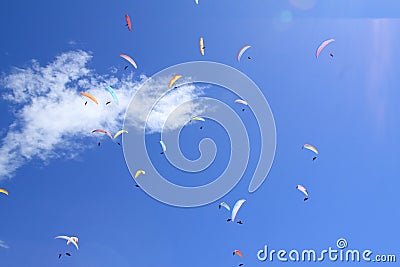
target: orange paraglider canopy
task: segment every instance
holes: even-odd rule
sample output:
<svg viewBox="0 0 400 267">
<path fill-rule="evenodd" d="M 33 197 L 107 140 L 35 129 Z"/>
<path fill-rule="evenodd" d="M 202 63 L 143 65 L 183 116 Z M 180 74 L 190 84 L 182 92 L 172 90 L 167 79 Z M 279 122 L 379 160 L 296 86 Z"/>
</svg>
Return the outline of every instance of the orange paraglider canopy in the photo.
<svg viewBox="0 0 400 267">
<path fill-rule="evenodd" d="M 235 250 L 234 252 L 234 256 L 235 254 L 242 258 L 243 257 L 241 251 L 239 250 Z"/>
<path fill-rule="evenodd" d="M 92 95 L 84 92 L 79 93 L 83 96 L 87 97 L 97 104 L 98 104 L 98 102 L 96 98 Z"/>
</svg>

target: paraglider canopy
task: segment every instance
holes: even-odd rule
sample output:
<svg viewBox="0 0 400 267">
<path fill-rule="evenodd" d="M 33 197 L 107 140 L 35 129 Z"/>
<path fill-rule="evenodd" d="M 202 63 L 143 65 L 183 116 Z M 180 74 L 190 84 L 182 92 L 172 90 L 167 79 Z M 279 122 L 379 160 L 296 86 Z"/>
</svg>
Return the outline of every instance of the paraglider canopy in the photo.
<svg viewBox="0 0 400 267">
<path fill-rule="evenodd" d="M 235 99 L 235 103 L 239 103 L 244 105 L 248 105 L 249 104 L 245 101 L 241 99 L 237 99 L 236 101 Z"/>
<path fill-rule="evenodd" d="M 77 237 L 61 236 L 56 236 L 55 239 L 62 239 L 67 240 L 67 245 L 71 244 L 71 243 L 75 246 L 77 250 L 79 250 L 78 246 L 77 242 L 78 244 L 78 239 Z"/>
<path fill-rule="evenodd" d="M 181 75 L 176 75 L 169 81 L 168 88 L 171 88 L 176 81 L 182 77 Z"/>
<path fill-rule="evenodd" d="M 145 175 L 145 171 L 143 170 L 138 170 L 135 174 L 135 179 L 140 175 Z"/>
<path fill-rule="evenodd" d="M 105 87 L 109 92 L 113 98 L 117 105 L 119 105 L 119 101 L 117 96 L 114 90 L 111 86 L 107 85 Z"/>
<path fill-rule="evenodd" d="M 201 55 L 204 56 L 204 41 L 202 37 L 201 37 L 199 41 L 199 46 Z"/>
<path fill-rule="evenodd" d="M 246 51 L 251 47 L 250 45 L 246 45 L 242 47 L 239 51 L 237 55 L 237 61 L 239 62 L 242 56 L 245 52 Z"/>
<path fill-rule="evenodd" d="M 2 188 L 0 188 L 0 193 L 2 193 L 6 195 L 10 194 L 8 192 L 8 191 Z"/>
<path fill-rule="evenodd" d="M 321 44 L 318 48 L 316 54 L 316 58 L 318 58 L 321 52 L 326 46 L 335 41 L 334 39 L 329 39 L 325 41 L 321 43 Z"/>
<path fill-rule="evenodd" d="M 247 199 L 240 199 L 242 200 L 238 200 L 235 204 L 232 210 L 231 221 L 234 222 L 236 216 L 239 210 L 243 204 L 246 200 Z"/>
<path fill-rule="evenodd" d="M 306 194 L 306 198 L 304 198 L 304 201 L 308 200 L 308 195 L 309 197 L 307 189 L 303 186 L 301 185 L 297 185 L 296 188 L 297 189 L 303 193 L 305 196 Z"/>
<path fill-rule="evenodd" d="M 233 255 L 237 255 L 242 258 L 243 256 L 240 250 L 234 250 Z"/>
<path fill-rule="evenodd" d="M 92 95 L 88 93 L 82 92 L 80 92 L 81 95 L 86 97 L 90 99 L 97 104 L 98 104 L 98 102 L 96 98 Z M 85 104 L 86 106 L 86 103 Z"/>
<path fill-rule="evenodd" d="M 318 154 L 319 153 L 317 148 L 315 146 L 308 144 L 304 144 L 302 147 L 303 150 L 305 148 L 315 153 L 316 154 Z"/>
<path fill-rule="evenodd" d="M 223 202 L 222 201 L 219 205 L 219 208 L 223 207 L 227 209 L 229 211 L 230 211 L 230 207 L 227 203 Z"/>
<path fill-rule="evenodd" d="M 105 130 L 101 129 L 96 129 L 91 132 L 93 133 L 98 132 L 106 134 L 106 135 L 112 139 L 113 139 L 113 138 L 109 132 Z"/>
<path fill-rule="evenodd" d="M 136 69 L 137 69 L 137 65 L 135 61 L 129 56 L 125 54 L 120 54 L 120 56 L 126 60 Z"/>
<path fill-rule="evenodd" d="M 130 18 L 128 14 L 125 15 L 126 23 L 127 23 L 126 26 L 127 26 L 129 31 L 131 31 L 132 27 Z"/>
<path fill-rule="evenodd" d="M 204 118 L 198 117 L 193 117 L 193 119 L 192 117 L 190 121 L 203 121 L 204 123 L 205 119 Z"/>
<path fill-rule="evenodd" d="M 161 139 L 160 144 L 162 147 L 163 152 L 165 153 L 166 151 L 166 145 L 165 144 Z"/>
<path fill-rule="evenodd" d="M 120 135 L 123 133 L 128 133 L 128 131 L 126 130 L 120 130 L 114 135 L 114 139 L 115 139 Z"/>
</svg>

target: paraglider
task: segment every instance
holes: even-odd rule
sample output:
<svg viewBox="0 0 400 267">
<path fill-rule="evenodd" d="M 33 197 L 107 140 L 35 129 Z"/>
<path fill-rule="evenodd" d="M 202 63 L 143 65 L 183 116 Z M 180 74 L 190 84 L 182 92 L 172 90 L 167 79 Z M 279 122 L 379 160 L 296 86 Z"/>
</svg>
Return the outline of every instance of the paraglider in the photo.
<svg viewBox="0 0 400 267">
<path fill-rule="evenodd" d="M 176 75 L 169 81 L 168 88 L 171 88 L 176 81 L 182 77 L 181 75 Z"/>
<path fill-rule="evenodd" d="M 240 250 L 234 250 L 233 255 L 237 255 L 242 258 L 243 256 Z"/>
<path fill-rule="evenodd" d="M 92 131 L 92 133 L 99 132 L 106 134 L 106 135 L 112 139 L 113 139 L 113 138 L 109 132 L 105 130 L 100 129 L 96 129 Z"/>
<path fill-rule="evenodd" d="M 237 99 L 236 101 L 235 99 L 235 103 L 239 103 L 245 105 L 246 106 L 249 104 L 247 102 L 241 99 Z M 246 109 L 242 108 L 242 112 L 243 111 Z"/>
<path fill-rule="evenodd" d="M 105 87 L 109 92 L 113 98 L 117 105 L 119 105 L 119 101 L 117 96 L 113 88 L 108 85 L 105 86 Z"/>
<path fill-rule="evenodd" d="M 6 195 L 10 194 L 8 192 L 8 191 L 2 188 L 0 188 L 0 193 L 2 193 Z"/>
<path fill-rule="evenodd" d="M 313 152 L 318 155 L 319 152 L 318 152 L 317 148 L 312 145 L 308 144 L 304 144 L 302 147 L 303 150 L 305 148 Z M 317 159 L 316 158 L 316 157 L 317 156 L 313 157 L 313 160 Z"/>
<path fill-rule="evenodd" d="M 237 61 L 240 62 L 241 57 L 245 52 L 246 51 L 251 47 L 250 45 L 246 45 L 240 49 L 237 55 Z"/>
<path fill-rule="evenodd" d="M 304 201 L 308 200 L 308 193 L 306 188 L 301 185 L 297 185 L 296 189 L 297 189 L 302 192 L 302 193 L 306 195 L 306 198 L 305 196 Z"/>
<path fill-rule="evenodd" d="M 80 92 L 81 95 L 86 97 L 90 99 L 97 104 L 98 104 L 98 102 L 96 98 L 92 95 L 84 92 Z"/>
<path fill-rule="evenodd" d="M 199 44 L 200 52 L 202 55 L 203 57 L 204 55 L 204 47 L 205 49 L 204 45 L 204 41 L 202 37 L 201 37 L 199 41 Z"/>
<path fill-rule="evenodd" d="M 331 39 L 327 40 L 321 43 L 321 44 L 318 48 L 316 54 L 316 58 L 320 57 L 319 56 L 319 55 L 324 48 L 331 43 L 335 41 L 334 39 Z"/>
<path fill-rule="evenodd" d="M 131 25 L 131 21 L 129 16 L 127 13 L 125 16 L 126 22 L 126 26 L 127 26 L 129 31 L 131 31 L 132 27 Z"/>
<path fill-rule="evenodd" d="M 330 55 L 333 59 L 333 54 L 331 53 L 330 54 Z"/>
<path fill-rule="evenodd" d="M 120 135 L 123 133 L 128 133 L 128 131 L 126 130 L 119 130 L 114 136 L 113 138 L 115 139 Z"/>
<path fill-rule="evenodd" d="M 246 200 L 244 199 L 240 199 L 242 200 L 238 200 L 235 204 L 232 210 L 232 214 L 230 220 L 234 222 L 234 221 L 239 210 L 243 204 Z"/>
<path fill-rule="evenodd" d="M 108 101 L 107 103 L 106 101 L 106 105 L 110 104 L 111 102 L 112 101 Z"/>
<path fill-rule="evenodd" d="M 205 119 L 204 118 L 198 117 L 194 117 L 189 120 L 191 121 L 203 121 L 204 123 Z"/>
<path fill-rule="evenodd" d="M 87 100 L 85 103 L 85 107 L 87 104 Z"/>
<path fill-rule="evenodd" d="M 124 58 L 126 60 L 131 64 L 132 64 L 135 69 L 137 69 L 137 65 L 135 61 L 129 56 L 125 54 L 120 54 L 120 57 Z"/>
<path fill-rule="evenodd" d="M 124 68 L 125 71 L 128 67 L 128 66 L 127 64 Z"/>
<path fill-rule="evenodd" d="M 223 202 L 222 201 L 219 205 L 219 209 L 222 207 L 226 208 L 229 212 L 230 211 L 230 207 L 227 203 Z"/>
<path fill-rule="evenodd" d="M 145 171 L 143 170 L 138 170 L 135 174 L 135 180 L 140 174 L 145 175 Z"/>
<path fill-rule="evenodd" d="M 57 239 L 62 239 L 67 240 L 67 245 L 72 244 L 76 247 L 77 251 L 79 249 L 78 246 L 78 238 L 76 237 L 61 236 L 58 236 L 54 238 Z"/>
<path fill-rule="evenodd" d="M 244 223 L 242 221 L 238 221 L 237 223 L 242 225 Z"/>
<path fill-rule="evenodd" d="M 160 142 L 163 152 L 161 153 L 165 153 L 166 151 L 166 147 L 165 143 L 161 140 Z"/>
</svg>

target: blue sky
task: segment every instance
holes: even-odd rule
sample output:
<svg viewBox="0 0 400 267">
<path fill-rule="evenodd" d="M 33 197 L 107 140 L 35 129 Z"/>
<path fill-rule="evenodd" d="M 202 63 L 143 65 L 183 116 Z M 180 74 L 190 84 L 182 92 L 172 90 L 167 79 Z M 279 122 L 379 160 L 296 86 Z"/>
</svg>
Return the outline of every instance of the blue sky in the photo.
<svg viewBox="0 0 400 267">
<path fill-rule="evenodd" d="M 243 2 L 199 0 L 199 6 L 192 1 L 78 1 L 58 2 L 45 0 L 40 2 L 18 1 L 1 3 L 0 28 L 3 37 L 0 46 L 1 93 L 0 187 L 9 190 L 9 196 L 0 195 L 0 260 L 4 266 L 207 266 L 236 266 L 242 261 L 246 266 L 283 265 L 283 263 L 258 262 L 256 254 L 265 244 L 274 249 L 324 249 L 335 244 L 338 238 L 345 237 L 352 249 L 370 249 L 379 254 L 395 254 L 400 235 L 397 208 L 400 170 L 397 163 L 399 147 L 400 121 L 397 48 L 400 44 L 398 13 L 400 9 L 399 1 L 296 1 L 314 4 L 308 9 L 299 9 L 289 1 L 247 1 Z M 124 104 L 128 104 L 132 93 L 144 79 L 169 66 L 193 60 L 207 60 L 227 64 L 245 73 L 259 86 L 273 111 L 277 132 L 277 147 L 274 163 L 264 184 L 253 195 L 246 192 L 259 151 L 254 116 L 229 103 L 240 115 L 252 139 L 251 161 L 239 185 L 221 200 L 231 204 L 242 197 L 247 199 L 238 216 L 244 225 L 226 223 L 229 213 L 218 209 L 218 202 L 199 208 L 177 208 L 160 203 L 137 188 L 126 166 L 121 147 L 101 135 L 91 135 L 91 129 L 104 127 L 114 132 L 121 127 Z M 190 176 L 168 167 L 168 173 L 183 175 L 175 181 L 190 186 L 209 182 L 226 167 L 229 142 L 218 125 L 207 121 L 202 132 L 196 126 L 186 127 L 181 136 L 183 151 L 191 160 L 199 156 L 197 145 L 202 138 L 211 137 L 220 148 L 215 164 L 203 173 Z M 103 103 L 111 96 L 101 87 L 106 83 L 113 84 L 120 99 L 121 106 L 95 106 L 92 102 L 85 107 L 79 93 L 82 88 L 95 91 Z M 149 136 L 150 151 L 156 155 L 153 163 L 161 168 L 166 165 L 165 158 L 157 156 L 159 148 L 157 133 Z M 53 237 L 66 234 L 79 237 L 80 251 Z M 122 70 L 127 63 L 118 56 L 122 53 L 130 54 L 138 64 L 138 69 Z M 210 86 L 201 93 L 220 99 L 232 99 L 228 92 L 217 93 Z M 246 52 L 251 58 L 236 62 L 236 53 L 245 43 L 253 46 Z M 313 163 L 312 152 L 301 150 L 303 143 L 315 144 L 321 153 Z M 315 60 L 315 52 L 320 42 L 330 38 L 336 39 Z M 295 188 L 298 183 L 308 187 L 310 199 L 307 203 Z M 205 39 L 206 53 L 203 58 L 197 49 L 200 35 Z M 125 13 L 131 16 L 133 28 L 130 33 L 125 26 Z M 243 251 L 243 260 L 232 256 L 234 248 Z M 71 252 L 73 257 L 57 258 L 58 253 Z M 323 266 L 342 266 L 346 263 L 325 262 Z M 62 82 L 66 77 L 76 77 L 69 85 Z M 188 97 L 193 94 L 189 89 L 183 92 Z"/>
</svg>

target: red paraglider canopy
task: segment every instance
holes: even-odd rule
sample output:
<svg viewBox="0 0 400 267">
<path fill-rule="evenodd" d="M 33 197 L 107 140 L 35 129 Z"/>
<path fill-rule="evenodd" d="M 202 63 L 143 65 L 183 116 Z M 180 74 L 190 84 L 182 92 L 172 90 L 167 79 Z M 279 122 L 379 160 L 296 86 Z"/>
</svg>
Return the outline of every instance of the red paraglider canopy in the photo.
<svg viewBox="0 0 400 267">
<path fill-rule="evenodd" d="M 128 14 L 126 14 L 125 17 L 127 24 L 125 25 L 129 28 L 127 29 L 130 30 L 132 29 L 131 22 L 130 18 Z"/>
</svg>

